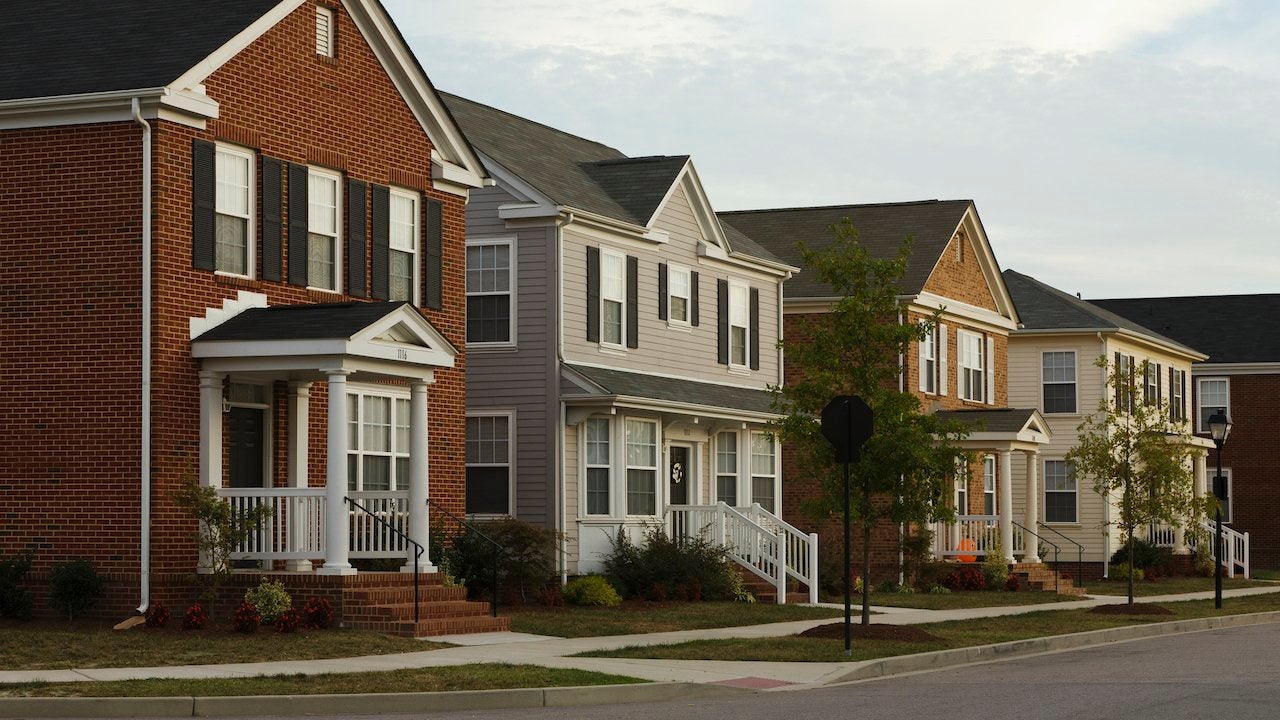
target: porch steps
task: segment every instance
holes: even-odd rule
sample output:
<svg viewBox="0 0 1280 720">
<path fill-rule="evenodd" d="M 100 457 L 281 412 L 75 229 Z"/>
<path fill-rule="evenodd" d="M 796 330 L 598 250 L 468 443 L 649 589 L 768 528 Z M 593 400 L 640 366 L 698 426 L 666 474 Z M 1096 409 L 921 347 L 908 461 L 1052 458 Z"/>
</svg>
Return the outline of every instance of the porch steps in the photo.
<svg viewBox="0 0 1280 720">
<path fill-rule="evenodd" d="M 753 595 L 757 602 L 761 603 L 774 604 L 777 600 L 777 592 L 776 587 L 745 568 L 735 565 L 735 570 L 742 576 L 745 589 Z M 800 592 L 793 588 L 805 587 L 792 579 L 788 579 L 788 591 L 785 598 L 787 604 L 804 603 L 809 602 L 809 592 Z"/>
<path fill-rule="evenodd" d="M 414 590 L 412 574 L 392 573 L 361 573 L 343 589 L 344 623 L 349 627 L 409 637 L 423 637 L 452 634 L 507 631 L 511 625 L 508 617 L 492 617 L 489 602 L 467 600 L 467 588 L 459 586 L 445 587 L 439 574 L 419 574 L 419 621 L 414 622 Z"/>
<path fill-rule="evenodd" d="M 1015 563 L 1011 570 L 1012 574 L 1018 577 L 1022 586 L 1031 590 L 1053 592 L 1055 587 L 1055 572 L 1043 563 Z M 1056 581 L 1058 594 L 1072 596 L 1084 596 L 1086 592 L 1085 588 L 1074 585 L 1074 578 L 1058 577 Z"/>
</svg>

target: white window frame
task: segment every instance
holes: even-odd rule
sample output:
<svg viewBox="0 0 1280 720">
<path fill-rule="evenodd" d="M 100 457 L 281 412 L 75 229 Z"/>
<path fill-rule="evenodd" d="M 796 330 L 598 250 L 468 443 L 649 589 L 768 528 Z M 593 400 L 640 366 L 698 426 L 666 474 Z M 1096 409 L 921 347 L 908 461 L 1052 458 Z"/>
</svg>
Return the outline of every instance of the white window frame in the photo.
<svg viewBox="0 0 1280 720">
<path fill-rule="evenodd" d="M 1227 499 L 1223 506 L 1222 522 L 1229 525 L 1232 521 L 1234 507 L 1233 498 L 1233 475 L 1231 467 L 1224 467 L 1221 474 L 1225 476 L 1227 485 Z M 1212 495 L 1213 491 L 1213 481 L 1211 476 L 1209 482 L 1209 494 Z M 1224 539 L 1224 543 L 1229 541 Z"/>
<path fill-rule="evenodd" d="M 343 246 L 342 222 L 343 192 L 341 174 L 320 168 L 308 166 L 308 228 L 307 289 L 316 291 L 339 294 L 342 289 L 342 272 Z M 310 271 L 310 235 L 327 235 L 333 238 L 333 288 L 314 285 Z M 316 177 L 332 181 L 334 185 L 334 229 L 333 234 L 317 231 L 314 224 L 316 218 L 314 196 L 311 190 L 312 177 Z"/>
<path fill-rule="evenodd" d="M 580 511 L 583 516 L 596 517 L 609 517 L 615 514 L 616 491 L 613 464 L 616 455 L 613 451 L 615 448 L 614 425 L 610 417 L 592 417 L 583 422 L 581 427 L 582 439 L 582 481 L 580 487 L 581 500 Z M 608 495 L 605 513 L 591 513 L 590 508 L 588 472 L 594 469 L 604 469 L 607 474 L 606 490 Z M 604 442 L 609 456 L 605 464 L 591 463 L 589 425 L 594 422 L 603 423 L 605 428 Z"/>
<path fill-rule="evenodd" d="M 997 515 L 999 510 L 998 505 L 998 482 L 996 466 L 996 456 L 987 454 L 983 459 L 983 487 L 984 515 Z M 988 506 L 988 497 L 989 501 L 990 512 L 987 512 Z"/>
<path fill-rule="evenodd" d="M 1169 404 L 1171 416 L 1176 411 L 1176 418 L 1172 421 L 1181 423 L 1187 421 L 1185 410 L 1185 400 L 1183 396 L 1183 388 L 1185 380 L 1188 371 L 1175 367 L 1170 367 L 1171 370 L 1176 376 L 1170 379 L 1169 396 Z"/>
<path fill-rule="evenodd" d="M 1051 349 L 1041 351 L 1040 377 L 1041 381 L 1040 403 L 1041 411 L 1046 414 L 1068 416 L 1080 414 L 1079 381 L 1079 372 L 1078 355 L 1075 349 Z M 1074 410 L 1065 412 L 1048 410 L 1044 390 L 1047 385 L 1071 385 Z M 1052 380 L 1047 380 L 1045 374 L 1045 357 L 1052 354 L 1071 354 L 1072 381 Z"/>
<path fill-rule="evenodd" d="M 924 339 L 920 341 L 918 357 L 919 389 L 926 394 L 933 395 L 939 394 L 938 329 L 937 325 L 928 328 L 928 323 L 920 323 L 926 326 L 926 331 Z"/>
<path fill-rule="evenodd" d="M 408 490 L 408 481 L 401 483 L 397 475 L 397 459 L 409 460 L 410 447 L 399 448 L 397 440 L 398 414 L 402 400 L 404 411 L 410 415 L 406 423 L 411 438 L 413 430 L 411 419 L 410 395 L 407 389 L 403 390 L 387 386 L 350 384 L 347 390 L 348 402 L 355 397 L 355 412 L 348 411 L 347 457 L 355 456 L 357 460 L 355 478 L 348 476 L 348 488 L 358 492 L 364 491 L 364 458 L 368 456 L 389 457 L 389 491 Z M 365 398 L 385 399 L 389 401 L 389 451 L 365 450 L 365 441 Z M 351 433 L 354 428 L 355 433 L 354 442 Z"/>
<path fill-rule="evenodd" d="M 750 359 L 750 352 L 753 340 L 751 336 L 750 319 L 750 289 L 747 284 L 730 280 L 728 304 L 729 309 L 728 328 L 728 356 L 730 369 L 742 371 L 749 371 Z M 735 328 L 742 328 L 744 340 L 742 363 L 735 362 L 734 355 L 733 332 Z M 735 323 L 736 315 L 741 315 L 742 324 Z M 739 298 L 739 302 L 735 302 L 735 298 Z"/>
<path fill-rule="evenodd" d="M 600 346 L 625 352 L 626 348 L 628 311 L 626 286 L 627 282 L 627 258 L 625 254 L 601 247 L 600 252 L 600 283 L 599 330 Z M 605 327 L 605 302 L 618 302 L 620 309 L 619 338 L 617 343 L 608 340 Z M 612 262 L 617 262 L 620 280 L 618 298 L 609 294 L 607 278 L 609 275 L 608 268 Z"/>
<path fill-rule="evenodd" d="M 777 515 L 781 516 L 781 499 L 778 467 L 779 451 L 777 440 L 771 433 L 766 432 L 752 431 L 749 436 L 750 445 L 748 449 L 750 461 L 749 471 L 751 499 L 752 504 L 758 502 L 756 495 L 756 479 L 767 479 L 771 487 L 773 508 L 764 508 Z M 771 467 L 765 472 L 757 472 L 756 461 L 755 443 L 758 437 L 767 437 L 771 451 L 769 455 Z"/>
<path fill-rule="evenodd" d="M 639 417 L 626 417 L 623 421 L 622 474 L 621 483 L 623 494 L 622 500 L 625 516 L 645 518 L 661 517 L 663 513 L 663 494 L 658 482 L 660 475 L 659 469 L 663 458 L 661 428 L 657 420 Z M 629 474 L 631 470 L 651 471 L 653 480 L 654 510 L 653 515 L 632 513 L 630 505 Z M 652 425 L 654 429 L 653 456 L 653 465 L 633 465 L 629 463 L 631 441 L 628 433 L 631 423 L 640 423 Z"/>
<path fill-rule="evenodd" d="M 953 483 L 953 500 L 957 516 L 970 514 L 968 502 L 969 491 L 968 487 L 971 473 L 970 465 L 967 459 L 963 459 L 958 463 L 956 476 Z"/>
<path fill-rule="evenodd" d="M 667 264 L 667 317 L 668 325 L 683 328 L 691 327 L 692 303 L 692 270 L 686 266 L 671 263 Z M 678 297 L 685 301 L 685 316 L 682 320 L 675 318 L 673 300 Z M 682 277 L 685 291 L 685 295 L 678 295 L 675 291 L 675 279 L 678 276 Z"/>
<path fill-rule="evenodd" d="M 738 507 L 742 496 L 741 491 L 740 433 L 735 430 L 722 430 L 715 434 L 713 451 L 714 457 L 713 473 L 714 481 L 713 489 L 715 502 L 721 502 L 720 484 L 722 480 L 731 480 L 733 491 L 733 502 L 724 501 L 732 507 Z M 721 471 L 721 457 L 731 457 L 733 461 L 733 468 L 732 472 Z M 727 453 L 721 445 L 723 436 L 729 436 L 729 446 Z"/>
<path fill-rule="evenodd" d="M 1160 364 L 1147 359 L 1143 363 L 1144 371 L 1143 384 L 1144 402 L 1149 405 L 1159 406 L 1161 398 L 1160 389 L 1162 382 L 1159 376 L 1163 369 Z"/>
<path fill-rule="evenodd" d="M 957 335 L 958 345 L 957 352 L 960 371 L 958 394 L 962 400 L 973 402 L 984 403 L 988 401 L 986 397 L 987 383 L 987 372 L 986 345 L 984 337 L 980 334 L 961 329 L 957 329 Z M 977 363 L 976 367 L 970 364 L 973 357 L 973 353 L 966 352 L 966 341 L 971 341 L 977 349 L 976 353 Z M 969 393 L 969 385 L 976 385 L 976 396 Z M 977 381 L 971 381 L 971 373 L 976 373 Z"/>
<path fill-rule="evenodd" d="M 1224 408 L 1226 413 L 1230 418 L 1230 376 L 1216 376 L 1196 378 L 1195 410 L 1196 414 L 1196 433 L 1209 434 L 1210 429 L 1205 422 L 1208 416 L 1204 416 L 1201 410 L 1207 408 L 1211 409 Z M 1226 404 L 1216 403 L 1209 405 L 1204 405 L 1204 396 L 1203 385 L 1207 382 L 1221 382 L 1225 384 L 1226 394 Z"/>
<path fill-rule="evenodd" d="M 1042 461 L 1041 474 L 1042 495 L 1043 499 L 1042 505 L 1045 525 L 1080 525 L 1079 490 L 1079 479 L 1071 469 L 1070 464 L 1061 458 L 1047 458 Z M 1073 505 L 1073 520 L 1048 520 L 1048 498 L 1051 493 L 1058 494 L 1071 494 L 1074 500 Z M 1063 490 L 1049 490 L 1047 481 L 1049 476 L 1048 471 L 1049 463 L 1064 463 L 1067 467 L 1069 477 L 1073 485 L 1073 489 L 1069 491 Z"/>
<path fill-rule="evenodd" d="M 218 142 L 215 146 L 215 250 L 215 274 L 253 279 L 256 271 L 256 167 L 257 159 L 256 152 L 251 149 Z M 246 223 L 246 272 L 242 274 L 217 268 L 217 222 L 216 218 L 218 214 L 244 219 Z M 218 158 L 221 154 L 246 161 L 247 167 L 247 177 L 246 200 L 247 214 L 243 215 L 223 211 L 217 202 L 222 195 L 218 190 L 220 183 L 218 171 Z"/>
<path fill-rule="evenodd" d="M 466 446 L 469 441 L 464 432 L 464 507 L 465 505 L 465 468 L 474 467 L 508 467 L 508 506 L 505 513 L 471 513 L 470 516 L 481 517 L 495 517 L 515 516 L 517 465 L 516 446 L 516 410 L 511 408 L 502 409 L 480 409 L 468 411 L 465 416 L 467 421 L 473 418 L 505 418 L 507 422 L 507 463 L 491 463 L 471 462 L 466 459 Z"/>
<path fill-rule="evenodd" d="M 322 57 L 336 58 L 336 26 L 337 18 L 333 9 L 322 5 L 316 5 L 316 54 Z"/>
<path fill-rule="evenodd" d="M 420 195 L 417 191 L 390 186 L 388 233 L 389 237 L 388 280 L 389 299 L 393 301 L 406 300 L 416 307 L 420 305 L 420 288 L 421 284 L 419 244 L 421 235 L 421 212 Z M 409 281 L 409 297 L 405 298 L 390 297 L 391 282 L 390 277 L 391 258 L 397 252 L 409 255 L 410 276 Z M 409 248 L 397 246 L 397 227 L 404 227 L 404 223 L 398 223 L 395 214 L 396 198 L 409 201 L 411 205 L 410 222 L 408 226 L 409 240 Z"/>
<path fill-rule="evenodd" d="M 506 291 L 488 291 L 474 290 L 468 282 L 466 289 L 466 297 L 508 295 L 508 339 L 504 341 L 474 341 L 467 337 L 467 349 L 506 348 L 514 348 L 517 344 L 517 315 L 516 308 L 517 284 L 516 239 L 513 235 L 500 237 L 484 237 L 467 240 L 464 261 L 468 258 L 472 248 L 480 248 L 492 246 L 506 246 L 508 250 L 508 286 Z"/>
</svg>

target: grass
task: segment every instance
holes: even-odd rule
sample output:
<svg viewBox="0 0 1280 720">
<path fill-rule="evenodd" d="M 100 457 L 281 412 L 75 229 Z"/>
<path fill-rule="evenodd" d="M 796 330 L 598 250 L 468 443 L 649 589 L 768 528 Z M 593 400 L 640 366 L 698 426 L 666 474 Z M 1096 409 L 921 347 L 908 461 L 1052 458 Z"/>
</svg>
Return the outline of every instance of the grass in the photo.
<svg viewBox="0 0 1280 720">
<path fill-rule="evenodd" d="M 0 686 L 0 697 L 189 697 L 363 693 L 430 692 L 521 688 L 624 684 L 646 682 L 639 679 L 580 670 L 548 668 L 528 665 L 491 664 L 475 664 L 456 666 L 375 672 L 314 675 L 299 674 L 246 678 L 191 680 L 184 679 L 140 680 L 64 683 L 25 683 Z"/>
<path fill-rule="evenodd" d="M 1267 569 L 1251 568 L 1251 575 L 1253 579 L 1267 581 L 1280 581 L 1280 569 Z"/>
<path fill-rule="evenodd" d="M 1083 598 L 1060 595 L 1050 592 L 998 592 L 978 591 L 976 592 L 955 592 L 944 594 L 938 594 L 922 592 L 912 593 L 872 593 L 871 604 L 892 607 L 937 610 L 1028 605 L 1079 600 Z"/>
<path fill-rule="evenodd" d="M 1225 599 L 1223 611 L 1215 611 L 1212 600 L 1163 603 L 1174 615 L 1132 616 L 1092 614 L 1085 610 L 1040 611 L 1002 617 L 984 618 L 978 621 L 955 621 L 917 625 L 920 629 L 939 637 L 940 641 L 919 643 L 879 640 L 855 640 L 852 657 L 844 656 L 842 640 L 792 636 L 755 639 L 704 640 L 675 644 L 583 653 L 581 656 L 661 659 L 814 662 L 835 662 L 854 661 L 1011 641 L 1139 624 L 1164 622 L 1182 619 L 1280 610 L 1280 593 Z"/>
<path fill-rule="evenodd" d="M 125 631 L 115 631 L 107 624 L 96 622 L 35 621 L 30 623 L 0 622 L 0 667 L 9 670 L 38 670 L 117 667 L 162 666 L 332 658 L 387 654 L 430 650 L 448 646 L 364 631 L 334 629 L 281 634 L 265 628 L 251 635 L 235 633 L 228 629 L 180 630 L 171 619 L 170 626 L 162 629 L 138 627 Z"/>
<path fill-rule="evenodd" d="M 1170 577 L 1152 581 L 1135 581 L 1134 586 L 1135 597 L 1147 597 L 1160 595 L 1210 591 L 1214 590 L 1214 581 L 1212 577 Z M 1127 596 L 1128 578 L 1114 578 L 1116 579 L 1091 581 L 1086 584 L 1088 594 Z M 1256 587 L 1273 587 L 1275 583 L 1263 582 L 1241 578 L 1223 578 L 1223 590 Z"/>
<path fill-rule="evenodd" d="M 562 637 L 588 637 L 662 632 L 682 630 L 742 626 L 810 619 L 833 618 L 842 614 L 842 610 L 794 605 L 730 602 L 690 602 L 668 603 L 628 602 L 616 607 L 556 607 L 530 606 L 503 608 L 503 613 L 512 616 L 512 631 Z"/>
</svg>

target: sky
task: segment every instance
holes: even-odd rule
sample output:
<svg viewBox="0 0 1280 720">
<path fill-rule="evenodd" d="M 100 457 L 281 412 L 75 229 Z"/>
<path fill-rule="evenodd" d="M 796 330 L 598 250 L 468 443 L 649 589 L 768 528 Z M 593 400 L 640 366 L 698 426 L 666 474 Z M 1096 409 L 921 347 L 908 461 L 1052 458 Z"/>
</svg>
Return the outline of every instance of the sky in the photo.
<svg viewBox="0 0 1280 720">
<path fill-rule="evenodd" d="M 1280 42 L 1280 4 L 1270 0 L 757 0 L 560 0 L 383 1 L 437 87 L 617 148 L 630 155 L 690 154 L 716 210 L 973 198 L 1001 268 L 1011 268 L 1087 298 L 1280 292 Z"/>
</svg>

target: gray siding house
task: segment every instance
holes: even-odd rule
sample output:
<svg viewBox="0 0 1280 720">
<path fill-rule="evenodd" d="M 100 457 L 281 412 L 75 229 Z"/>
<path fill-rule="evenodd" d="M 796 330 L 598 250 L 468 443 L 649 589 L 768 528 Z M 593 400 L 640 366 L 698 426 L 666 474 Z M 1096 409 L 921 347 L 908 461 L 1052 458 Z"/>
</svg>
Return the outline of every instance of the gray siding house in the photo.
<svg viewBox="0 0 1280 720">
<path fill-rule="evenodd" d="M 665 523 L 669 529 L 724 507 L 735 508 L 764 524 L 781 515 L 781 457 L 767 424 L 774 417 L 768 387 L 783 382 L 780 349 L 782 283 L 796 269 L 716 218 L 688 156 L 628 157 L 616 149 L 447 93 L 444 99 L 497 184 L 471 193 L 467 214 L 467 512 L 474 515 L 511 515 L 564 532 L 563 574 L 594 572 L 619 529 L 638 537 L 646 528 Z"/>
</svg>

